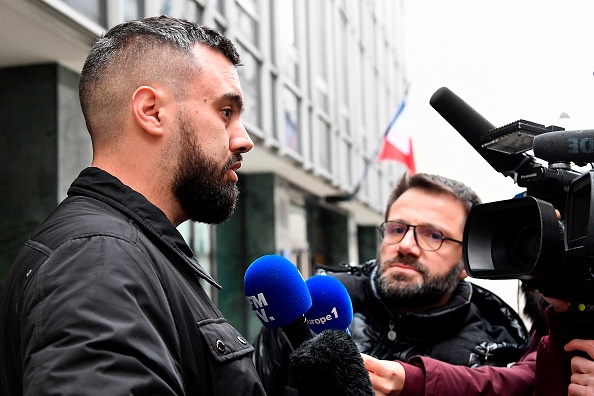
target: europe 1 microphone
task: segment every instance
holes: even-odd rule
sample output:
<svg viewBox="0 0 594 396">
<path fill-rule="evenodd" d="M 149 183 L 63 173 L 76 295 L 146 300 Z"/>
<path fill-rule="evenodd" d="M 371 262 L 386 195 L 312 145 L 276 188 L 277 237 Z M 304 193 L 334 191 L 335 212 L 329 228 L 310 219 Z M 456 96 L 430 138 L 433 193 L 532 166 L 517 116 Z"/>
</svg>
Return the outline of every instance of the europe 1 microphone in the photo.
<svg viewBox="0 0 594 396">
<path fill-rule="evenodd" d="M 320 274 L 311 277 L 305 281 L 310 293 L 312 301 L 311 307 L 305 314 L 306 320 L 311 330 L 318 334 L 322 333 L 325 330 L 339 330 L 344 331 L 350 334 L 349 327 L 353 318 L 353 309 L 351 299 L 345 286 L 337 279 L 329 275 Z"/>
<path fill-rule="evenodd" d="M 268 328 L 280 328 L 283 334 L 293 349 L 297 348 L 305 341 L 314 336 L 307 324 L 305 314 L 310 308 L 312 304 L 312 299 L 308 288 L 301 274 L 295 265 L 282 256 L 272 254 L 263 256 L 255 260 L 247 269 L 244 278 L 244 292 L 252 310 L 264 326 Z"/>
</svg>

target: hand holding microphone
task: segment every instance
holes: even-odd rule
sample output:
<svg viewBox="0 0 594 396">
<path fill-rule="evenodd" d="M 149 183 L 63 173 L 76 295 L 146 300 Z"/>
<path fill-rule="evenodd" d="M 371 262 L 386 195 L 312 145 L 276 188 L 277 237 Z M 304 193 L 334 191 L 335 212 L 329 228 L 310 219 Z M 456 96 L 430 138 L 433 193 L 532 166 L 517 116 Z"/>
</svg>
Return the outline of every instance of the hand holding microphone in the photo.
<svg viewBox="0 0 594 396">
<path fill-rule="evenodd" d="M 316 275 L 305 281 L 296 266 L 282 256 L 266 255 L 256 260 L 248 267 L 244 279 L 245 294 L 252 309 L 265 327 L 272 329 L 279 328 L 293 349 L 290 359 L 291 383 L 297 388 L 299 395 L 318 396 L 316 395 L 373 396 L 373 391 L 370 379 L 360 354 L 348 331 L 353 315 L 352 304 L 347 291 L 340 281 L 328 275 Z M 321 333 L 315 337 L 313 331 Z"/>
</svg>

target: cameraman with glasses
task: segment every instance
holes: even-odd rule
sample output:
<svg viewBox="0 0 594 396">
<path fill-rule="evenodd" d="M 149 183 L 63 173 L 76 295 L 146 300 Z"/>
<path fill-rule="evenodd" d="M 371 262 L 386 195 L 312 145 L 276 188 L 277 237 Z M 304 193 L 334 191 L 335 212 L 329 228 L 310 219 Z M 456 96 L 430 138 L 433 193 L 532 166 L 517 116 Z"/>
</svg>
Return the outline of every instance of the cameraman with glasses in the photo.
<svg viewBox="0 0 594 396">
<path fill-rule="evenodd" d="M 378 227 L 382 242 L 378 258 L 365 263 L 359 270 L 346 273 L 327 273 L 341 280 L 349 292 L 353 305 L 354 316 L 350 330 L 360 352 L 378 359 L 406 361 L 414 356 L 426 356 L 452 364 L 473 367 L 486 365 L 503 366 L 519 360 L 529 346 L 530 337 L 519 315 L 500 298 L 488 290 L 464 280 L 466 276 L 462 259 L 462 239 L 465 222 L 471 207 L 480 203 L 479 197 L 463 183 L 437 175 L 417 174 L 412 176 L 405 175 L 391 194 L 387 203 L 385 221 Z M 279 331 L 263 329 L 255 343 L 254 361 L 269 396 L 286 394 L 288 356 L 290 352 Z M 414 379 L 406 377 L 405 388 L 420 383 Z M 423 387 L 423 378 L 418 378 Z"/>
</svg>

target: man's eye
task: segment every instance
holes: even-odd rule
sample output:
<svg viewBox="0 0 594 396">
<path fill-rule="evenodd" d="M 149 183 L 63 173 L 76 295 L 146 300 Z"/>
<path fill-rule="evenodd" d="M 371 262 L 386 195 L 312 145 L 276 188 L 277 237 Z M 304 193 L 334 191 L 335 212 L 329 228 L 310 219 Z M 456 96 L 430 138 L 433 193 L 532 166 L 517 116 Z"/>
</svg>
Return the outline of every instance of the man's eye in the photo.
<svg viewBox="0 0 594 396">
<path fill-rule="evenodd" d="M 226 109 L 222 110 L 222 111 L 225 116 L 225 117 L 230 118 L 232 113 L 233 112 L 229 109 Z"/>
<path fill-rule="evenodd" d="M 442 234 L 440 231 L 436 230 L 429 229 L 423 231 L 423 235 L 427 238 L 433 240 L 441 240 L 442 238 Z"/>
<path fill-rule="evenodd" d="M 407 228 L 396 226 L 392 227 L 390 227 L 388 228 L 388 232 L 391 234 L 401 234 L 405 233 L 406 229 Z"/>
</svg>

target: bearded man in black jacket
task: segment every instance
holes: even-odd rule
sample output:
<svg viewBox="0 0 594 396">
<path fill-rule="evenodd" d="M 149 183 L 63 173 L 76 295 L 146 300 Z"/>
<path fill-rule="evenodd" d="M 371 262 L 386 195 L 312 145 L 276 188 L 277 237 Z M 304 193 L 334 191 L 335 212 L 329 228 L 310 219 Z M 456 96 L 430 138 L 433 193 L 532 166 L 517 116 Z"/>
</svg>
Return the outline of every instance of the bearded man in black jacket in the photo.
<svg viewBox="0 0 594 396">
<path fill-rule="evenodd" d="M 57 394 L 70 395 L 265 395 L 251 358 L 253 348 L 222 315 L 203 288 L 202 281 L 221 288 L 200 264 L 176 228 L 187 219 L 215 225 L 232 215 L 238 195 L 237 182 L 243 154 L 251 150 L 254 145 L 240 119 L 244 100 L 236 68 L 241 61 L 233 43 L 216 30 L 180 19 L 163 16 L 129 21 L 115 26 L 94 43 L 81 74 L 79 89 L 81 105 L 93 147 L 93 162 L 72 184 L 65 199 L 28 240 L 10 270 L 0 302 L 0 393 L 5 396 Z"/>
<path fill-rule="evenodd" d="M 359 351 L 380 359 L 404 361 L 415 355 L 428 356 L 453 364 L 474 367 L 485 365 L 504 366 L 519 359 L 529 345 L 529 334 L 519 315 L 500 298 L 488 290 L 467 281 L 462 259 L 462 237 L 466 218 L 471 208 L 481 202 L 477 194 L 461 182 L 436 175 L 418 174 L 413 176 L 405 175 L 391 194 L 386 206 L 385 221 L 378 227 L 382 242 L 378 257 L 348 272 L 328 272 L 343 282 L 349 293 L 353 304 L 354 318 L 349 329 Z M 292 394 L 289 364 L 290 348 L 278 330 L 263 329 L 256 340 L 254 361 L 269 396 Z"/>
</svg>

